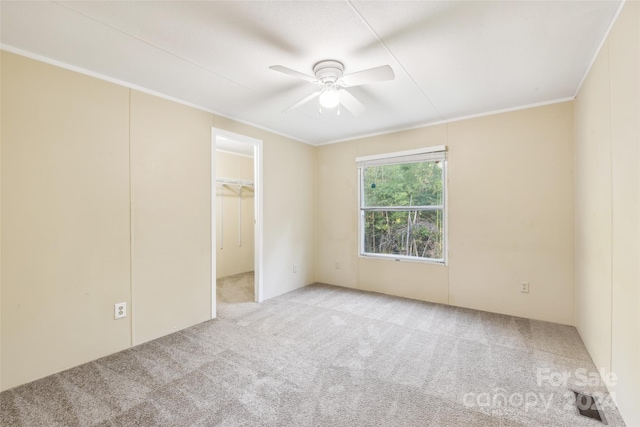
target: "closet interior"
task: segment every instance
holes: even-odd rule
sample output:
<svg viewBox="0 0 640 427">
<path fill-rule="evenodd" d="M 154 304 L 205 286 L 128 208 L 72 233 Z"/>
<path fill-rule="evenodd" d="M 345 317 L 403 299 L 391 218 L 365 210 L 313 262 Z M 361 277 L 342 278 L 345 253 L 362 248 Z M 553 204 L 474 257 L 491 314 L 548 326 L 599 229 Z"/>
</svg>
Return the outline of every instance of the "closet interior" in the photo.
<svg viewBox="0 0 640 427">
<path fill-rule="evenodd" d="M 216 285 L 218 310 L 230 304 L 251 303 L 255 301 L 254 248 L 254 228 L 255 220 L 254 197 L 254 166 L 253 147 L 245 144 L 233 142 L 222 146 L 218 141 L 216 147 L 216 228 Z"/>
</svg>

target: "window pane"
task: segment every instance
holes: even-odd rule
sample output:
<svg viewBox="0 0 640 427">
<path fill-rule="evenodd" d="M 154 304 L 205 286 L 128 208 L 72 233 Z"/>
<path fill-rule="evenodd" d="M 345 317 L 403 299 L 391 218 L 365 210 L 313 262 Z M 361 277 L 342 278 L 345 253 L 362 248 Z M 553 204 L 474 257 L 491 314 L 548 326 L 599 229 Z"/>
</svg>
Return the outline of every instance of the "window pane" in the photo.
<svg viewBox="0 0 640 427">
<path fill-rule="evenodd" d="M 403 206 L 438 206 L 443 205 L 442 162 L 422 162 L 414 163 L 367 167 L 363 168 L 364 207 Z"/>
<path fill-rule="evenodd" d="M 398 255 L 437 259 L 443 259 L 443 213 L 440 209 L 432 211 L 399 211 L 393 212 L 387 211 L 365 212 L 365 253 Z"/>
</svg>

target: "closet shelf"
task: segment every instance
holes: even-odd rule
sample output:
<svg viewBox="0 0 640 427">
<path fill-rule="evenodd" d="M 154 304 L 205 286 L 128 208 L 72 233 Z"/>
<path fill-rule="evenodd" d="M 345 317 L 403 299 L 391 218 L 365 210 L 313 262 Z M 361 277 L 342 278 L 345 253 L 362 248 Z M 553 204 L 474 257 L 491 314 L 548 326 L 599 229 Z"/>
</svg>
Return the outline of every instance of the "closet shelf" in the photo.
<svg viewBox="0 0 640 427">
<path fill-rule="evenodd" d="M 216 180 L 216 184 L 225 185 L 232 185 L 244 187 L 251 187 L 255 186 L 253 181 L 245 180 L 233 179 L 221 178 L 217 178 Z"/>
</svg>

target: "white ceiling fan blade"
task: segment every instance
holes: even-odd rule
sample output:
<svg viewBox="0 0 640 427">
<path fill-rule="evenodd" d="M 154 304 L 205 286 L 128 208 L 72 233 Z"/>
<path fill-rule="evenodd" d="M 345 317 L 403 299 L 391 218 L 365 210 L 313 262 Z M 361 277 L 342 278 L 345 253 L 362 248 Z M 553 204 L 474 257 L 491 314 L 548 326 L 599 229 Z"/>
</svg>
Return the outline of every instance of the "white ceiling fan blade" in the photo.
<svg viewBox="0 0 640 427">
<path fill-rule="evenodd" d="M 297 78 L 313 83 L 317 82 L 316 78 L 294 70 L 288 68 L 283 66 L 277 65 L 268 67 L 271 69 L 288 75 Z"/>
<path fill-rule="evenodd" d="M 313 99 L 317 97 L 321 94 L 321 90 L 306 97 L 295 104 L 291 106 L 284 110 L 283 109 L 283 113 L 287 112 L 288 111 L 299 107 L 305 104 Z"/>
<path fill-rule="evenodd" d="M 367 108 L 350 93 L 344 89 L 340 89 L 339 92 L 340 102 L 349 112 L 355 116 L 360 115 Z"/>
<path fill-rule="evenodd" d="M 392 68 L 388 65 L 378 67 L 346 75 L 341 78 L 341 79 L 345 87 L 351 87 L 370 83 L 391 80 L 395 79 L 395 75 Z"/>
</svg>

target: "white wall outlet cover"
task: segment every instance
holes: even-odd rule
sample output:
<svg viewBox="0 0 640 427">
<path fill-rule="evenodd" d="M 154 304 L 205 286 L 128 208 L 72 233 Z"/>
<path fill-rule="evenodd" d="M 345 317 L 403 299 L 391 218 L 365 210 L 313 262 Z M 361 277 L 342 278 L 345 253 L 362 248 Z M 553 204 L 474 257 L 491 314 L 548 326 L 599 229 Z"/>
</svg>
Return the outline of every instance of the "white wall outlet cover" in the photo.
<svg viewBox="0 0 640 427">
<path fill-rule="evenodd" d="M 119 303 L 115 304 L 114 309 L 114 313 L 115 319 L 120 319 L 126 317 L 126 302 L 122 302 L 124 303 Z"/>
</svg>

